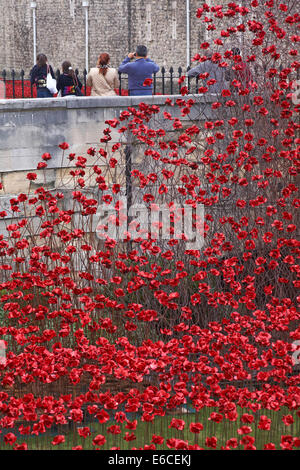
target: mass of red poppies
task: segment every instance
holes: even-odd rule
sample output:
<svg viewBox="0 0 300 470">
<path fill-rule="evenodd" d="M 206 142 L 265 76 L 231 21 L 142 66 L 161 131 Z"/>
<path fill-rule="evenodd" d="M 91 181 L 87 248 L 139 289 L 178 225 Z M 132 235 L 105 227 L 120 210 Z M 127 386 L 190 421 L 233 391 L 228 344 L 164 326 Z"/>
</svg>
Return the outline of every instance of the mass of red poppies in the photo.
<svg viewBox="0 0 300 470">
<path fill-rule="evenodd" d="M 98 146 L 87 149 L 85 156 L 72 153 L 72 142 L 57 142 L 70 168 L 63 170 L 70 183 L 53 190 L 42 184 L 34 186 L 51 163 L 52 155 L 43 153 L 36 169 L 26 174 L 32 191 L 11 197 L 9 207 L 1 208 L 0 216 L 6 232 L 0 236 L 1 301 L 0 340 L 5 342 L 6 362 L 0 362 L 0 438 L 9 449 L 24 450 L 29 448 L 29 435 L 41 440 L 49 435 L 49 448 L 64 446 L 71 428 L 83 440 L 91 438 L 92 448 L 101 449 L 114 435 L 134 449 L 138 423 L 152 423 L 163 417 L 168 423 L 166 436 L 159 432 L 145 438 L 142 449 L 240 449 L 253 450 L 257 448 L 256 433 L 266 433 L 271 429 L 278 438 L 264 443 L 263 449 L 295 449 L 300 447 L 299 418 L 300 329 L 299 324 L 299 241 L 296 234 L 300 202 L 297 176 L 299 172 L 299 97 L 297 93 L 299 26 L 300 15 L 293 10 L 293 1 L 252 1 L 245 7 L 233 2 L 215 6 L 203 5 L 197 12 L 198 22 L 206 27 L 208 35 L 194 59 L 195 65 L 209 59 L 230 72 L 229 85 L 218 95 L 211 96 L 209 89 L 215 82 L 203 73 L 199 80 L 199 95 L 190 95 L 184 77 L 180 77 L 181 97 L 167 98 L 162 106 L 146 102 L 131 106 L 114 119 L 108 120 Z M 203 247 L 187 251 L 184 238 L 171 237 L 163 243 L 149 233 L 147 238 L 129 236 L 121 242 L 109 237 L 100 241 L 93 229 L 99 206 L 115 204 L 117 226 L 121 224 L 121 208 L 116 199 L 129 180 L 133 198 L 149 209 L 162 202 L 168 205 L 173 223 L 176 215 L 172 207 L 179 200 L 193 208 L 198 204 L 204 205 Z M 220 445 L 220 437 L 207 432 L 208 423 L 236 427 Z M 130 145 L 138 149 L 138 158 L 132 160 L 130 169 L 124 156 Z M 193 413 L 193 422 L 177 417 L 183 410 Z M 229 44 L 241 44 L 241 55 L 234 55 Z M 241 77 L 247 65 L 252 77 L 245 83 Z M 102 424 L 102 433 L 94 432 L 92 423 Z M 198 435 L 204 435 L 203 445 L 198 443 Z M 186 431 L 196 439 L 186 440 Z"/>
</svg>

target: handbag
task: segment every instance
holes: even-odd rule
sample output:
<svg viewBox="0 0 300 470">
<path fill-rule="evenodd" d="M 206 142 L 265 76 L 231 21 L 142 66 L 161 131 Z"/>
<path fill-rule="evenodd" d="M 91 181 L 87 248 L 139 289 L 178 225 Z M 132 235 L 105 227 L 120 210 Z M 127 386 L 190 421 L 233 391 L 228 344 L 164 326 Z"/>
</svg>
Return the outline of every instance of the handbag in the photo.
<svg viewBox="0 0 300 470">
<path fill-rule="evenodd" d="M 57 92 L 56 84 L 56 80 L 51 75 L 49 66 L 47 66 L 47 73 L 46 86 L 48 89 L 52 94 L 56 94 Z"/>
<path fill-rule="evenodd" d="M 75 80 L 73 79 L 75 90 L 75 95 L 78 96 L 84 96 L 78 84 L 78 81 L 76 75 L 75 76 Z"/>
</svg>

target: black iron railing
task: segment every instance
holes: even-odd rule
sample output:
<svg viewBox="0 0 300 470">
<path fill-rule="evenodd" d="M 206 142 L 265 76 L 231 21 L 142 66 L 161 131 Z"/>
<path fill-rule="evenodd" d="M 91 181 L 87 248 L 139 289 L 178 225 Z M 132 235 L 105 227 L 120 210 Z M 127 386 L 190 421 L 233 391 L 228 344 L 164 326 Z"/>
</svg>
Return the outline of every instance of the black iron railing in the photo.
<svg viewBox="0 0 300 470">
<path fill-rule="evenodd" d="M 153 75 L 153 95 L 173 95 L 180 94 L 181 87 L 186 86 L 189 93 L 197 94 L 199 87 L 199 77 L 193 78 L 187 77 L 187 73 L 191 68 L 184 69 L 180 67 L 175 71 L 173 67 L 168 70 L 163 66 L 158 73 Z M 20 72 L 3 70 L 0 74 L 0 98 L 31 98 L 36 96 L 36 89 L 31 83 L 29 73 L 22 70 Z M 121 95 L 128 95 L 128 80 L 127 75 L 118 73 L 120 81 L 119 90 L 115 90 Z M 83 85 L 83 92 L 85 96 L 89 95 L 89 90 L 87 86 L 87 72 L 85 68 L 81 74 L 77 68 L 75 72 Z M 295 79 L 300 81 L 300 69 L 297 69 Z M 269 81 L 275 87 L 275 80 L 273 76 Z M 58 68 L 55 74 L 58 79 L 61 73 Z M 179 80 L 183 75 L 187 78 L 182 82 Z M 278 68 L 282 70 L 282 65 Z"/>
<path fill-rule="evenodd" d="M 194 79 L 188 78 L 182 83 L 178 80 L 183 76 L 187 76 L 187 72 L 190 68 L 183 70 L 180 66 L 176 72 L 172 66 L 168 71 L 165 67 L 162 67 L 158 73 L 153 75 L 153 94 L 158 95 L 169 95 L 180 94 L 181 86 L 186 86 L 190 93 L 197 93 L 198 87 L 198 78 Z M 19 73 L 14 70 L 10 71 L 3 70 L 0 74 L 0 82 L 2 82 L 2 90 L 4 87 L 5 95 L 1 98 L 32 98 L 36 96 L 35 86 L 31 85 L 29 73 L 22 70 Z M 128 94 L 128 82 L 127 75 L 119 73 L 120 84 L 118 92 L 120 95 L 124 95 Z M 87 85 L 87 72 L 85 68 L 81 74 L 77 68 L 75 72 L 83 85 L 83 93 L 87 96 L 89 91 Z M 60 70 L 57 70 L 55 74 L 57 79 L 59 78 Z"/>
</svg>

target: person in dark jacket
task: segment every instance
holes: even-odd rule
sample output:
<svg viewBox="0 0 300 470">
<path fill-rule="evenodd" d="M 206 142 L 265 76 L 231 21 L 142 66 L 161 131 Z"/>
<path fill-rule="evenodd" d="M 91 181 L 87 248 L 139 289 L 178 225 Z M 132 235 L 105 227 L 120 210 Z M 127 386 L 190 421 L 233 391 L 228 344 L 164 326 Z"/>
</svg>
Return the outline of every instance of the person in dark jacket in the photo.
<svg viewBox="0 0 300 470">
<path fill-rule="evenodd" d="M 119 73 L 124 73 L 128 75 L 128 87 L 130 96 L 135 96 L 152 95 L 152 77 L 153 73 L 157 73 L 159 70 L 159 66 L 148 58 L 147 57 L 148 52 L 146 46 L 141 45 L 136 48 L 136 53 L 129 53 L 122 63 L 119 68 Z M 130 61 L 135 58 L 134 62 Z"/>
<path fill-rule="evenodd" d="M 48 62 L 47 58 L 45 54 L 38 54 L 37 59 L 37 63 L 32 69 L 30 73 L 30 79 L 32 85 L 36 85 L 37 91 L 37 98 L 44 98 L 53 97 L 53 94 L 48 90 L 47 85 L 47 75 L 49 71 L 54 79 L 55 77 L 52 67 L 46 62 Z"/>
<path fill-rule="evenodd" d="M 61 97 L 70 96 L 78 96 L 81 92 L 82 84 L 76 75 L 69 61 L 64 61 L 62 65 L 62 73 L 59 78 L 57 82 L 57 90 L 61 92 Z"/>
</svg>

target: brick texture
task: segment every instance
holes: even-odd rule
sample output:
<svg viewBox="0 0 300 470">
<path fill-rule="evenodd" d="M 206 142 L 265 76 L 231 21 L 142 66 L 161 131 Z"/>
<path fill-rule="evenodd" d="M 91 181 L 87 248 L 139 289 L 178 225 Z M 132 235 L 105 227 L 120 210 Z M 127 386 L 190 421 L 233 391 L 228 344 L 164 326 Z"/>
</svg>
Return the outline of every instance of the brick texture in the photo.
<svg viewBox="0 0 300 470">
<path fill-rule="evenodd" d="M 187 56 L 186 0 L 89 0 L 89 67 L 95 66 L 98 55 L 102 52 L 108 52 L 111 57 L 111 65 L 117 68 L 129 51 L 135 50 L 136 44 L 144 44 L 148 46 L 149 56 L 168 72 L 172 65 L 175 76 L 179 66 L 186 70 Z M 60 68 L 63 60 L 70 60 L 74 68 L 78 68 L 81 74 L 85 66 L 85 13 L 81 0 L 36 0 L 37 36 L 37 52 L 44 52 L 55 69 Z M 1 15 L 0 20 L 0 32 L 2 43 L 0 50 L 0 76 L 3 69 L 10 71 L 14 69 L 19 73 L 23 68 L 27 77 L 33 63 L 33 27 L 32 13 L 29 0 L 0 0 Z M 201 43 L 208 40 L 214 48 L 213 39 L 219 36 L 220 31 L 205 31 L 206 27 L 201 20 L 196 17 L 197 10 L 204 2 L 200 0 L 190 0 L 190 60 L 199 52 L 204 52 L 200 48 Z M 250 18 L 266 22 L 264 17 L 258 17 L 259 12 L 251 12 L 250 17 L 224 17 L 222 21 L 216 21 L 217 25 L 225 29 L 229 26 L 236 26 L 242 22 L 246 23 Z M 244 57 L 251 50 L 252 36 L 242 34 L 233 39 L 235 45 L 239 46 Z M 230 1 L 206 0 L 211 6 L 222 3 L 224 7 Z M 223 42 L 226 49 L 232 47 L 230 38 Z M 295 2 L 291 14 L 296 11 L 297 6 Z"/>
<path fill-rule="evenodd" d="M 167 69 L 173 66 L 176 72 L 179 66 L 186 67 L 186 4 L 185 0 L 89 0 L 89 67 L 94 66 L 100 52 L 108 52 L 111 56 L 111 64 L 117 68 L 129 50 L 133 50 L 138 43 L 146 44 L 149 49 L 149 56 Z M 37 52 L 44 52 L 48 57 L 49 62 L 56 68 L 60 67 L 63 60 L 69 59 L 81 72 L 85 66 L 85 15 L 81 0 L 36 0 L 37 6 L 36 12 L 37 22 Z M 4 47 L 0 48 L 0 70 L 4 69 L 19 71 L 23 69 L 28 73 L 33 64 L 33 46 L 32 13 L 29 0 L 0 0 L 0 6 L 2 13 L 0 20 L 0 32 Z M 197 0 L 190 0 L 191 14 L 191 57 L 198 51 L 199 45 L 203 40 L 203 30 L 199 21 L 196 17 L 196 12 L 201 3 Z"/>
</svg>

